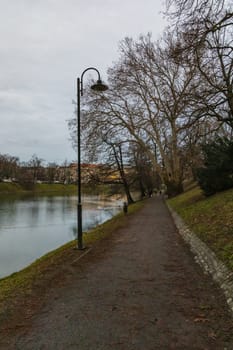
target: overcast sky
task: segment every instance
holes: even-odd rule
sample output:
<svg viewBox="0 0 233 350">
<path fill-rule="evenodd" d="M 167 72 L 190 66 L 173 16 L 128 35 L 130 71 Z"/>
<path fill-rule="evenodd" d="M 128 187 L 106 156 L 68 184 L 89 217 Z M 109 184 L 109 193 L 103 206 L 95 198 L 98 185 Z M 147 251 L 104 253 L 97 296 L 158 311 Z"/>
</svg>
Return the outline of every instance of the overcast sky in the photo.
<svg viewBox="0 0 233 350">
<path fill-rule="evenodd" d="M 162 13 L 163 8 L 163 0 L 28 0 L 0 0 L 0 127 L 0 154 L 7 154 L 18 156 L 21 161 L 28 161 L 34 153 L 47 162 L 63 163 L 65 159 L 69 161 L 76 160 L 76 152 L 72 149 L 67 122 L 74 114 L 74 106 L 71 101 L 76 99 L 76 80 L 87 67 L 94 66 L 99 70 L 103 78 L 106 79 L 106 71 L 118 57 L 118 42 L 128 36 L 135 39 L 142 33 L 152 32 L 154 40 L 158 39 L 165 25 Z M 95 71 L 90 75 L 85 76 L 85 80 L 91 77 L 95 78 Z"/>
</svg>

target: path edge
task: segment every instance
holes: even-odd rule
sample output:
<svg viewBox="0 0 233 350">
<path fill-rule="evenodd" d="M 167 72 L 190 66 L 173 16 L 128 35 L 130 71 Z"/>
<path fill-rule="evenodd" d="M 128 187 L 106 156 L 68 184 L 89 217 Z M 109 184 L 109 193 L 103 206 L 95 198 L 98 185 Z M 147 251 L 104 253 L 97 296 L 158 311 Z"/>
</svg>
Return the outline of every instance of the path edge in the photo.
<svg viewBox="0 0 233 350">
<path fill-rule="evenodd" d="M 166 203 L 169 210 L 179 233 L 184 240 L 189 246 L 194 256 L 195 261 L 199 264 L 205 273 L 211 275 L 213 279 L 219 286 L 222 289 L 231 312 L 233 318 L 233 272 L 230 271 L 223 262 L 219 260 L 214 252 L 201 240 L 197 237 L 195 233 L 191 231 L 189 227 L 185 224 L 181 217 L 174 211 L 168 203 Z"/>
</svg>

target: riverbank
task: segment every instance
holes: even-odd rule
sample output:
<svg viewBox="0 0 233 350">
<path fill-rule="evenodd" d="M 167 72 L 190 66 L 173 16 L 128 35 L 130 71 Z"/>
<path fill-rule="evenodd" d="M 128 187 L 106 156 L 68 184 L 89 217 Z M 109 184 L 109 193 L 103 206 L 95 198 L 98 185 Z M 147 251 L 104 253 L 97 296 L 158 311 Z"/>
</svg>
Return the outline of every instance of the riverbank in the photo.
<svg viewBox="0 0 233 350">
<path fill-rule="evenodd" d="M 64 268 L 72 261 L 80 256 L 84 252 L 73 249 L 77 246 L 77 241 L 72 241 L 53 251 L 45 255 L 26 268 L 20 271 L 0 280 L 0 323 L 13 312 L 25 302 L 28 298 L 32 300 L 36 299 L 39 304 L 41 299 L 51 283 L 58 279 Z M 90 247 L 96 242 L 108 237 L 116 230 L 126 225 L 129 217 L 143 206 L 145 202 L 141 201 L 129 206 L 128 215 L 124 215 L 122 212 L 108 221 L 85 233 L 83 237 L 84 245 Z"/>
<path fill-rule="evenodd" d="M 38 184 L 30 184 L 8 183 L 0 182 L 0 198 L 4 198 L 5 196 L 12 195 L 31 195 L 29 194 L 36 195 L 44 195 L 42 194 L 51 195 L 62 195 L 77 194 L 77 186 L 74 184 Z M 122 186 L 120 185 L 83 185 L 83 191 L 87 194 L 99 194 L 112 195 L 118 193 L 123 193 Z"/>
<path fill-rule="evenodd" d="M 0 196 L 12 195 L 31 194 L 49 194 L 47 193 L 64 194 L 75 193 L 77 192 L 77 188 L 75 185 L 71 184 L 67 185 L 61 184 L 25 184 L 25 185 L 17 183 L 5 183 L 1 182 L 0 185 Z"/>
</svg>

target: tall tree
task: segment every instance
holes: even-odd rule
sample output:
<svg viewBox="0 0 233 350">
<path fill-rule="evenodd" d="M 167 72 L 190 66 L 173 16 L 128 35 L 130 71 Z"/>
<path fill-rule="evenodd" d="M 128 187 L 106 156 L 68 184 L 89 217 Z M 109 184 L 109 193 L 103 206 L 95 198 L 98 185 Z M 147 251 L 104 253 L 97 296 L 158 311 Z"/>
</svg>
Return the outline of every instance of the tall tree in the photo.
<svg viewBox="0 0 233 350">
<path fill-rule="evenodd" d="M 117 133 L 122 139 L 137 143 L 150 158 L 153 165 L 162 180 L 176 192 L 182 191 L 182 166 L 179 148 L 182 142 L 183 130 L 189 127 L 192 123 L 188 110 L 187 92 L 193 89 L 195 70 L 191 65 L 184 64 L 173 59 L 170 55 L 171 36 L 167 35 L 161 43 L 153 43 L 150 35 L 142 36 L 137 42 L 127 38 L 121 43 L 121 59 L 108 71 L 110 88 L 104 96 L 91 96 L 87 106 L 88 111 L 84 119 L 85 129 L 92 136 L 92 140 L 98 139 L 98 129 L 109 135 Z M 154 147 L 150 147 L 150 141 L 157 146 L 157 158 L 154 157 Z"/>
<path fill-rule="evenodd" d="M 28 166 L 31 168 L 33 177 L 33 181 L 35 182 L 37 181 L 39 176 L 41 172 L 42 162 L 43 164 L 43 159 L 40 158 L 35 154 L 34 153 L 28 163 Z"/>
<path fill-rule="evenodd" d="M 183 0 L 179 1 L 175 0 L 167 0 L 169 16 L 174 19 L 176 17 L 174 24 L 178 37 L 174 50 L 180 59 L 186 57 L 196 66 L 200 76 L 198 89 L 194 90 L 192 98 L 195 102 L 196 118 L 201 116 L 215 118 L 233 129 L 233 9 L 232 2 L 224 0 L 215 1 L 207 0 Z"/>
<path fill-rule="evenodd" d="M 8 154 L 0 154 L 0 179 L 7 178 L 16 178 L 17 176 L 19 164 L 19 158 Z"/>
</svg>

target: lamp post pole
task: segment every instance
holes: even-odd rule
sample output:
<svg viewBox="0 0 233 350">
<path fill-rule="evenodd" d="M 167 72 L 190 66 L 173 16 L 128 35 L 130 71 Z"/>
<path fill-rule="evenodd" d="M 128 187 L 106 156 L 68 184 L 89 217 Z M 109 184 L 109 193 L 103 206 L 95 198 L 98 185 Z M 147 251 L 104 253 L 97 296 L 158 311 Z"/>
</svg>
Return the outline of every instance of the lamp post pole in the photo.
<svg viewBox="0 0 233 350">
<path fill-rule="evenodd" d="M 78 187 L 77 192 L 78 199 L 77 208 L 77 248 L 80 250 L 84 249 L 83 245 L 83 241 L 82 218 L 82 204 L 81 187 L 82 183 L 81 178 L 81 138 L 80 117 L 81 113 L 80 108 L 80 101 L 81 97 L 83 94 L 83 77 L 85 73 L 89 70 L 93 70 L 97 72 L 98 76 L 98 80 L 95 84 L 91 86 L 91 89 L 97 91 L 105 91 L 108 89 L 107 85 L 103 84 L 103 83 L 100 78 L 100 74 L 98 70 L 97 69 L 93 67 L 89 67 L 82 72 L 81 78 L 77 78 L 77 163 L 78 161 L 77 168 L 77 183 Z"/>
<path fill-rule="evenodd" d="M 77 157 L 78 165 L 77 169 L 78 187 L 78 194 L 77 215 L 77 239 L 78 249 L 83 249 L 82 234 L 82 217 L 81 186 L 81 140 L 80 119 L 80 78 L 78 78 L 77 81 Z"/>
</svg>

